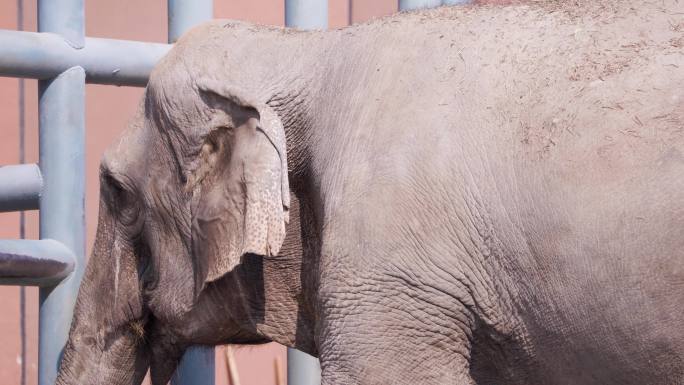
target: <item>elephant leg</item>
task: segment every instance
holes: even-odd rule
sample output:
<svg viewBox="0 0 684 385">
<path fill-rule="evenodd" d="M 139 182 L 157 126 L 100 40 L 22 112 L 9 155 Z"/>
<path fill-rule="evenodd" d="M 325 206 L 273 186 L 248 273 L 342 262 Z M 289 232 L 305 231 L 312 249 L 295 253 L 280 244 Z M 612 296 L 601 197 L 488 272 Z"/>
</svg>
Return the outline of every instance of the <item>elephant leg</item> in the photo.
<svg viewBox="0 0 684 385">
<path fill-rule="evenodd" d="M 406 376 L 400 374 L 388 375 L 380 375 L 367 368 L 357 371 L 351 368 L 344 367 L 335 363 L 324 363 L 321 378 L 321 385 L 379 385 L 396 384 L 401 385 L 405 384 L 448 385 L 477 385 L 468 372 L 467 365 L 463 365 L 456 363 L 444 369 L 443 373 L 437 375 L 433 373 L 427 376 L 421 376 L 416 373 L 411 373 Z M 403 370 L 401 374 L 407 374 Z M 407 367 L 412 366 L 408 363 Z"/>
<path fill-rule="evenodd" d="M 411 292 L 413 288 L 397 287 L 385 282 L 377 282 L 372 285 L 361 284 L 352 288 L 329 290 L 325 288 L 321 292 L 320 309 L 324 309 L 318 325 L 318 339 L 323 385 L 372 385 L 379 384 L 470 385 L 475 384 L 470 375 L 471 317 L 463 304 L 448 298 L 440 298 L 434 292 L 427 296 L 423 293 Z"/>
<path fill-rule="evenodd" d="M 446 349 L 424 345 L 416 341 L 416 336 L 412 336 L 413 340 L 407 340 L 403 337 L 393 337 L 388 341 L 368 337 L 362 342 L 353 339 L 348 344 L 339 342 L 321 351 L 322 385 L 382 385 L 386 384 L 463 385 L 474 385 L 475 383 L 470 375 L 468 358 L 452 353 L 454 346 Z M 347 339 L 352 331 L 340 331 L 341 335 L 338 339 Z"/>
</svg>

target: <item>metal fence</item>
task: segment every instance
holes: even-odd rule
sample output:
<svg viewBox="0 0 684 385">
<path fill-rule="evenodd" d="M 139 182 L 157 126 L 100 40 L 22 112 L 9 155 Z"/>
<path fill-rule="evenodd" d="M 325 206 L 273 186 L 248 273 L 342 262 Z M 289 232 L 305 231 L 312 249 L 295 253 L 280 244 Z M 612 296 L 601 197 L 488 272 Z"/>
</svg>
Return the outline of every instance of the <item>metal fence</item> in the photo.
<svg viewBox="0 0 684 385">
<path fill-rule="evenodd" d="M 85 83 L 144 86 L 155 63 L 170 49 L 171 45 L 84 37 L 84 0 L 38 0 L 38 33 L 0 30 L 0 75 L 39 79 L 39 165 L 27 164 L 0 167 L 0 211 L 40 209 L 40 240 L 0 240 L 0 284 L 39 286 L 39 357 L 38 380 L 40 385 L 55 384 L 60 356 L 69 331 L 75 300 L 85 263 L 85 116 L 84 111 Z M 173 42 L 187 27 L 212 18 L 213 0 L 169 0 L 169 42 Z M 213 349 L 192 350 L 185 360 L 174 382 L 187 384 L 214 384 Z M 193 380 L 184 381 L 183 373 L 193 374 Z M 196 375 L 200 369 L 203 375 Z"/>
<path fill-rule="evenodd" d="M 170 49 L 171 45 L 144 42 L 85 37 L 83 0 L 38 0 L 38 32 L 0 30 L 0 76 L 39 79 L 39 164 L 23 164 L 0 167 L 0 212 L 40 209 L 40 240 L 0 240 L 0 284 L 9 285 L 39 286 L 39 385 L 53 385 L 56 378 L 61 352 L 67 339 L 77 292 L 85 264 L 85 116 L 84 111 L 85 83 L 136 86 L 145 86 L 150 72 L 159 59 Z M 173 43 L 187 29 L 212 17 L 214 0 L 168 0 L 168 42 Z M 214 384 L 214 353 L 212 348 L 194 347 L 185 354 L 172 382 L 176 384 L 209 385 Z M 326 29 L 328 20 L 328 0 L 285 0 L 285 25 L 306 29 Z M 316 360 L 306 354 L 288 350 L 288 382 L 293 385 L 320 384 L 320 371 Z M 399 0 L 399 10 L 405 10 L 449 4 L 464 4 L 469 0 Z"/>
</svg>

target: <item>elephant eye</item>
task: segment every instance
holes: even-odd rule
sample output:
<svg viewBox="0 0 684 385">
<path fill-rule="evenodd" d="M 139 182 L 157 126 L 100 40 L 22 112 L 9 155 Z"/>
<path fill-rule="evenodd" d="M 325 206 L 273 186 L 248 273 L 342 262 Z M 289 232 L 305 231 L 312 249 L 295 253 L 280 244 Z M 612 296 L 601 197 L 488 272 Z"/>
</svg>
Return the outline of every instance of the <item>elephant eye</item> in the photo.
<svg viewBox="0 0 684 385">
<path fill-rule="evenodd" d="M 109 188 L 112 194 L 114 199 L 122 197 L 125 193 L 125 191 L 121 184 L 113 177 L 111 175 L 107 175 L 106 177 L 107 185 Z"/>
<path fill-rule="evenodd" d="M 103 192 L 108 196 L 107 202 L 113 213 L 116 213 L 120 220 L 125 224 L 130 224 L 136 221 L 138 212 L 137 201 L 134 193 L 110 173 L 104 172 L 102 181 L 104 186 Z"/>
<path fill-rule="evenodd" d="M 103 181 L 112 199 L 112 203 L 116 203 L 118 205 L 123 205 L 128 198 L 127 195 L 129 195 L 125 188 L 123 187 L 122 183 L 110 174 L 106 173 Z"/>
</svg>

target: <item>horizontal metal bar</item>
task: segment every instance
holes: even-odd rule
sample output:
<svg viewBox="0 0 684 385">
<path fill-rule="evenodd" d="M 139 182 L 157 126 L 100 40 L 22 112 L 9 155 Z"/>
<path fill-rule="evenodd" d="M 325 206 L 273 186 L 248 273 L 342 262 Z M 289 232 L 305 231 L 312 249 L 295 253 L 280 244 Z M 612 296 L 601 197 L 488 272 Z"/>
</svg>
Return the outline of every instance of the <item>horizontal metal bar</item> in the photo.
<svg viewBox="0 0 684 385">
<path fill-rule="evenodd" d="M 64 279 L 75 269 L 75 258 L 72 252 L 60 242 L 49 239 L 42 240 L 0 240 L 0 285 L 54 286 Z"/>
<path fill-rule="evenodd" d="M 18 211 L 25 210 L 34 210 L 39 208 L 39 200 L 43 183 L 41 173 L 39 167 L 35 164 L 22 164 L 20 165 L 12 165 L 0 166 L 0 212 Z"/>
<path fill-rule="evenodd" d="M 69 68 L 77 66 L 84 68 L 86 75 L 86 83 L 135 86 L 145 86 L 153 67 L 172 47 L 167 44 L 96 38 L 85 38 L 85 47 L 80 49 L 73 48 L 62 36 L 50 33 L 25 32 L 8 30 L 0 30 L 0 76 L 30 78 L 45 80 L 56 76 Z"/>
</svg>

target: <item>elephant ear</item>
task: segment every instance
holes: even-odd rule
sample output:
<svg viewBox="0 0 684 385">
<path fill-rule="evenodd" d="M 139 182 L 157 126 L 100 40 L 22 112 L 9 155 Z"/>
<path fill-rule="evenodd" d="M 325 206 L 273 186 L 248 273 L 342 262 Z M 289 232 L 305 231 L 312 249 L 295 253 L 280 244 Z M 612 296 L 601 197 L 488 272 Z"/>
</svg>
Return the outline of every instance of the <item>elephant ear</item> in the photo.
<svg viewBox="0 0 684 385">
<path fill-rule="evenodd" d="M 192 246 L 194 260 L 196 293 L 200 292 L 206 283 L 216 280 L 232 270 L 245 254 L 274 255 L 278 253 L 285 237 L 285 226 L 289 220 L 290 197 L 289 192 L 285 133 L 280 119 L 270 107 L 253 99 L 239 90 L 211 79 L 198 79 L 197 87 L 202 97 L 215 115 L 206 134 L 194 167 L 188 178 L 187 185 L 193 192 Z"/>
</svg>

